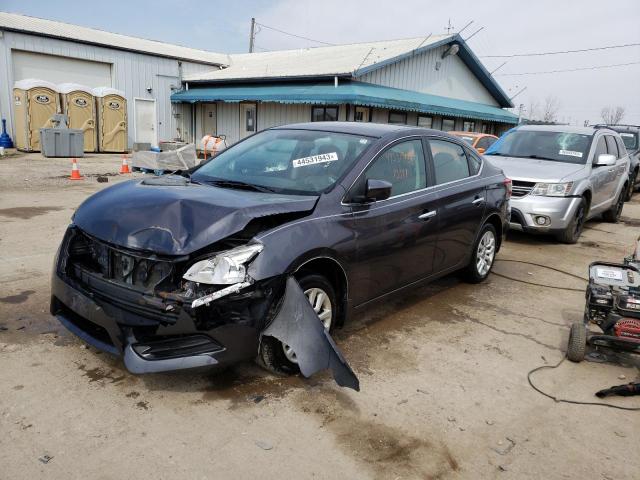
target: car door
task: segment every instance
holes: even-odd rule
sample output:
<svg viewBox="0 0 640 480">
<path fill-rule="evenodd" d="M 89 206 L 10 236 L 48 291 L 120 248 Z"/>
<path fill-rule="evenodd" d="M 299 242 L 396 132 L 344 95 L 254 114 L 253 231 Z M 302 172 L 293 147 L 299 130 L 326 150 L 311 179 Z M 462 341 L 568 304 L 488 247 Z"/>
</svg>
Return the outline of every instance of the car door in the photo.
<svg viewBox="0 0 640 480">
<path fill-rule="evenodd" d="M 363 195 L 367 179 L 384 180 L 392 184 L 392 195 L 388 199 L 371 203 L 352 204 L 356 237 L 356 253 L 352 271 L 353 284 L 358 286 L 352 290 L 356 306 L 428 276 L 431 272 L 436 241 L 438 220 L 436 213 L 437 194 L 429 189 L 424 147 L 421 137 L 413 137 L 395 142 L 380 152 L 367 167 L 351 189 L 346 198 L 355 198 Z"/>
<path fill-rule="evenodd" d="M 628 172 L 626 166 L 627 160 L 624 154 L 619 151 L 616 139 L 613 135 L 605 135 L 608 153 L 614 155 L 617 160 L 615 166 L 609 169 L 611 176 L 609 194 L 609 198 L 615 201 L 626 179 L 626 176 Z"/>
<path fill-rule="evenodd" d="M 594 213 L 601 211 L 603 207 L 610 205 L 610 181 L 611 173 L 608 171 L 613 167 L 594 166 L 600 154 L 608 154 L 606 141 L 604 135 L 599 135 L 595 141 L 595 147 L 593 157 L 591 160 L 592 166 L 591 182 L 593 187 L 591 211 Z"/>
<path fill-rule="evenodd" d="M 482 221 L 486 204 L 486 189 L 484 181 L 480 176 L 482 160 L 475 154 L 458 144 L 448 140 L 437 138 L 428 138 L 429 156 L 435 184 L 434 188 L 438 193 L 437 213 L 439 229 L 433 267 L 435 273 L 461 266 L 466 262 L 475 241 L 476 234 Z"/>
</svg>

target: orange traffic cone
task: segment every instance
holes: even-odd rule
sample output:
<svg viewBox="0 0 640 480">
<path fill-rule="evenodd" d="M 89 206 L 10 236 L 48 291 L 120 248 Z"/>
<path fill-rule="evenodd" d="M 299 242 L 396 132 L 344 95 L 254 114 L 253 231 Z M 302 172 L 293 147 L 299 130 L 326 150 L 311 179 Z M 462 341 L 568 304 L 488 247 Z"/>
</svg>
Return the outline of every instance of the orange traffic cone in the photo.
<svg viewBox="0 0 640 480">
<path fill-rule="evenodd" d="M 74 157 L 72 160 L 72 169 L 71 173 L 70 180 L 82 180 L 85 178 L 80 175 L 80 172 L 77 163 L 77 161 Z"/>
<path fill-rule="evenodd" d="M 122 174 L 127 174 L 131 173 L 131 172 L 128 165 L 126 153 L 122 157 L 122 164 L 119 173 Z"/>
</svg>

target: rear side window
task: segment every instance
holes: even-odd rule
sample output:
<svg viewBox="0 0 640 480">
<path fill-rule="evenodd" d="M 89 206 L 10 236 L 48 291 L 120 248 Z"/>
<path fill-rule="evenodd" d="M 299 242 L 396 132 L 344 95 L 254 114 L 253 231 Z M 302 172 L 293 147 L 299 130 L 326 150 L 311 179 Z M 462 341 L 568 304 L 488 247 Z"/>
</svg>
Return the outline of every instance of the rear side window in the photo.
<svg viewBox="0 0 640 480">
<path fill-rule="evenodd" d="M 439 140 L 429 140 L 435 173 L 435 180 L 436 184 L 446 183 L 468 177 L 470 175 L 469 164 L 464 149 L 458 145 L 447 141 Z"/>
<path fill-rule="evenodd" d="M 465 150 L 468 161 L 469 167 L 469 171 L 471 176 L 475 175 L 479 172 L 482 162 L 479 156 L 469 150 Z"/>
<path fill-rule="evenodd" d="M 426 173 L 424 152 L 422 146 L 422 140 L 416 139 L 396 144 L 384 151 L 372 164 L 367 170 L 364 176 L 364 179 L 386 180 L 392 184 L 392 190 L 391 195 L 394 196 L 426 188 Z"/>
<path fill-rule="evenodd" d="M 610 135 L 605 135 L 608 153 L 613 155 L 617 158 L 621 158 L 618 151 L 617 144 L 614 137 Z"/>
<path fill-rule="evenodd" d="M 623 140 L 619 137 L 615 137 L 616 142 L 618 146 L 618 150 L 621 158 L 627 155 L 627 153 Z"/>
</svg>

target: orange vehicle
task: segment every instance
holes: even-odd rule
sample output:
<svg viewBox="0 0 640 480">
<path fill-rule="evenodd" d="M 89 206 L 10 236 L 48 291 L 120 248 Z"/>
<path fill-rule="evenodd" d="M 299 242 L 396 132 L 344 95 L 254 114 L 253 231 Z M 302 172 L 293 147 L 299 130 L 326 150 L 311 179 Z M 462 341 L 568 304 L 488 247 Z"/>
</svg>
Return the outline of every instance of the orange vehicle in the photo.
<svg viewBox="0 0 640 480">
<path fill-rule="evenodd" d="M 475 132 L 453 131 L 448 132 L 448 133 L 459 137 L 469 144 L 474 148 L 481 154 L 485 152 L 498 138 L 497 136 L 489 134 Z"/>
</svg>

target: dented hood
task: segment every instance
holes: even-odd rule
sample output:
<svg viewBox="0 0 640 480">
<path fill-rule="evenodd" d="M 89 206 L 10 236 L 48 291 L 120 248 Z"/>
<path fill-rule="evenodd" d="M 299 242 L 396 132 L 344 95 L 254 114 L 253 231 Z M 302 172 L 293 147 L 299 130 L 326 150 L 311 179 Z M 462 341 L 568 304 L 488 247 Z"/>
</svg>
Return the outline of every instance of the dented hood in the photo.
<svg viewBox="0 0 640 480">
<path fill-rule="evenodd" d="M 535 182 L 559 182 L 568 177 L 586 168 L 585 164 L 564 163 L 564 162 L 535 159 L 489 155 L 485 155 L 484 158 L 489 160 L 489 162 L 498 168 L 502 169 L 505 175 L 509 178 L 519 180 Z"/>
<path fill-rule="evenodd" d="M 103 241 L 130 248 L 149 250 L 159 254 L 174 255 L 189 254 L 215 242 L 241 231 L 252 219 L 279 214 L 312 211 L 318 197 L 274 194 L 216 187 L 191 183 L 185 177 L 159 177 L 155 179 L 127 181 L 100 191 L 83 202 L 75 213 L 73 221 L 83 231 Z"/>
</svg>

